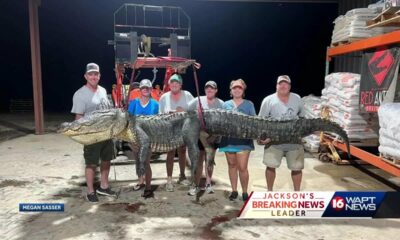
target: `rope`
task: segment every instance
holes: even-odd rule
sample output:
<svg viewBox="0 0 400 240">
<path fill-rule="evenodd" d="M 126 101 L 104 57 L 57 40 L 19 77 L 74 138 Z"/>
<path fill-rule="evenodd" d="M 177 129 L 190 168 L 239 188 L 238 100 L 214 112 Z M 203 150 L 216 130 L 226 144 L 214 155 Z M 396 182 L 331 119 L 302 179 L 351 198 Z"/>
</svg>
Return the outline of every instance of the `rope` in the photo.
<svg viewBox="0 0 400 240">
<path fill-rule="evenodd" d="M 205 132 L 206 126 L 203 111 L 204 110 L 201 103 L 200 98 L 199 88 L 197 74 L 196 69 L 194 65 L 192 65 L 193 69 L 194 76 L 196 89 L 199 107 L 198 116 L 201 124 L 202 130 L 204 130 Z"/>
</svg>

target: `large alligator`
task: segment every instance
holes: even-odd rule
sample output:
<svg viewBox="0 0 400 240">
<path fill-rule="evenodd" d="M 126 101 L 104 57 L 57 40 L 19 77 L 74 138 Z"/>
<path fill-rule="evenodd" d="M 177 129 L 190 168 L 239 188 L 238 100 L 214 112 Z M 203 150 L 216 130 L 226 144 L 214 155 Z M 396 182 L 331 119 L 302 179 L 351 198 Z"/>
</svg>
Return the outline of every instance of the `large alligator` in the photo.
<svg viewBox="0 0 400 240">
<path fill-rule="evenodd" d="M 217 109 L 203 111 L 205 130 L 201 125 L 197 111 L 155 115 L 151 116 L 133 116 L 120 109 L 108 109 L 95 111 L 75 121 L 61 124 L 59 132 L 78 142 L 86 145 L 114 138 L 126 141 L 138 146 L 139 152 L 139 160 L 136 170 L 139 177 L 145 173 L 145 161 L 149 153 L 148 149 L 150 146 L 153 152 L 164 152 L 172 150 L 184 145 L 188 147 L 189 158 L 191 162 L 192 174 L 194 174 L 197 167 L 198 155 L 199 155 L 198 142 L 201 130 L 207 133 L 206 136 L 222 136 L 246 139 L 260 139 L 271 138 L 270 144 L 293 143 L 301 143 L 302 138 L 316 131 L 323 131 L 336 133 L 343 139 L 349 150 L 349 143 L 347 134 L 339 125 L 328 120 L 320 119 L 305 119 L 301 118 L 294 120 L 276 121 L 256 116 L 250 116 L 236 112 Z M 201 139 L 207 150 L 210 146 L 203 136 Z M 209 157 L 207 164 L 211 164 Z"/>
</svg>

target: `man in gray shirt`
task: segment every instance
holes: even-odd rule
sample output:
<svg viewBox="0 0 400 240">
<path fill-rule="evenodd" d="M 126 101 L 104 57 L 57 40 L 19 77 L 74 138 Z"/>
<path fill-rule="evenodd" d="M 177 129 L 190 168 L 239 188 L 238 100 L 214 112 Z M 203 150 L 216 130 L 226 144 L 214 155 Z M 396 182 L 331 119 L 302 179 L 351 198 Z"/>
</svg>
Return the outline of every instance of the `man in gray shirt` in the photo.
<svg viewBox="0 0 400 240">
<path fill-rule="evenodd" d="M 94 203 L 99 201 L 96 192 L 101 195 L 112 196 L 116 196 L 116 193 L 110 189 L 108 179 L 110 167 L 110 162 L 114 157 L 114 148 L 112 140 L 106 140 L 106 141 L 84 146 L 85 172 L 87 187 L 87 200 Z M 106 90 L 102 87 L 98 85 L 100 78 L 100 73 L 99 66 L 93 62 L 86 65 L 86 71 L 84 75 L 86 80 L 86 84 L 76 91 L 73 97 L 73 106 L 71 112 L 75 114 L 75 119 L 77 120 L 87 114 L 97 109 L 111 106 L 108 100 Z M 101 160 L 100 166 L 101 180 L 100 186 L 95 192 L 93 186 L 95 174 L 95 170 Z"/>
<path fill-rule="evenodd" d="M 283 156 L 285 156 L 287 161 L 287 165 L 290 170 L 295 191 L 299 192 L 302 178 L 302 170 L 304 167 L 304 150 L 302 145 L 296 144 L 292 144 L 268 145 L 270 139 L 268 138 L 264 140 L 258 140 L 259 145 L 265 145 L 263 162 L 266 166 L 266 170 L 265 173 L 268 191 L 272 191 L 276 174 L 275 169 L 280 166 Z M 283 75 L 278 77 L 276 87 L 277 92 L 264 98 L 260 109 L 259 116 L 270 118 L 276 120 L 291 120 L 303 115 L 303 107 L 301 99 L 299 95 L 290 92 L 291 86 L 291 81 L 288 75 Z"/>
</svg>

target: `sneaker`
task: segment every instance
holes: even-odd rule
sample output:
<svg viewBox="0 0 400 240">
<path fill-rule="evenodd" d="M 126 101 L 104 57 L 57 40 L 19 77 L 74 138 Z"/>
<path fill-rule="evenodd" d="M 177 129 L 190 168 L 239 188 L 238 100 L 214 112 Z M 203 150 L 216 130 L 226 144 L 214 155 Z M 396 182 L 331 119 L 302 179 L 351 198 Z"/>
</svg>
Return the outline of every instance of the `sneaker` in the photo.
<svg viewBox="0 0 400 240">
<path fill-rule="evenodd" d="M 172 182 L 167 182 L 166 187 L 166 191 L 169 192 L 173 192 L 174 190 L 174 184 L 173 186 Z"/>
<path fill-rule="evenodd" d="M 144 183 L 140 184 L 138 184 L 138 183 L 134 185 L 133 190 L 134 191 L 138 191 L 144 188 L 145 186 L 145 184 Z"/>
<path fill-rule="evenodd" d="M 86 195 L 86 199 L 90 202 L 95 203 L 99 202 L 99 200 L 95 192 L 91 192 L 93 193 L 90 193 Z"/>
<path fill-rule="evenodd" d="M 236 199 L 238 196 L 238 192 L 236 191 L 232 191 L 230 195 L 229 196 L 229 200 L 232 201 L 236 200 Z"/>
<path fill-rule="evenodd" d="M 151 189 L 147 190 L 145 189 L 142 195 L 140 195 L 146 199 L 147 198 L 154 198 L 154 194 L 152 190 Z"/>
<path fill-rule="evenodd" d="M 212 184 L 207 184 L 205 190 L 206 193 L 209 194 L 210 194 L 214 193 L 214 190 L 212 186 L 210 185 Z"/>
<path fill-rule="evenodd" d="M 200 190 L 199 187 L 197 187 L 193 185 L 194 186 L 191 186 L 188 192 L 186 193 L 191 196 L 195 196 Z"/>
<path fill-rule="evenodd" d="M 243 194 L 242 192 L 242 198 L 244 202 L 248 200 L 249 196 L 248 197 L 248 193 L 244 192 Z"/>
<path fill-rule="evenodd" d="M 185 175 L 181 175 L 180 174 L 179 179 L 177 183 L 182 185 L 187 186 L 191 185 L 191 182 L 188 180 L 187 179 Z"/>
<path fill-rule="evenodd" d="M 102 189 L 100 186 L 99 189 L 98 187 L 96 191 L 97 193 L 97 194 L 106 196 L 110 196 L 115 197 L 117 196 L 116 192 L 112 191 L 110 187 L 106 188 L 107 189 Z"/>
</svg>

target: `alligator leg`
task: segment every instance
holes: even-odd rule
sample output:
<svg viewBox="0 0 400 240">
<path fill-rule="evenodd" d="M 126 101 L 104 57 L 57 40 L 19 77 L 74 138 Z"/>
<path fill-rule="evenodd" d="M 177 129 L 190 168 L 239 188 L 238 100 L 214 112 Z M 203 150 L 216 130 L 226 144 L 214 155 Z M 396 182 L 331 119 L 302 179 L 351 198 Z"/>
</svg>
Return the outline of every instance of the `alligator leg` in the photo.
<svg viewBox="0 0 400 240">
<path fill-rule="evenodd" d="M 213 169 L 213 168 L 215 164 L 215 160 L 214 162 L 216 150 L 215 145 L 216 138 L 218 138 L 219 137 L 210 135 L 204 131 L 201 131 L 200 134 L 200 140 L 205 149 L 206 155 L 205 154 L 206 161 L 206 165 L 208 169 Z"/>
<path fill-rule="evenodd" d="M 137 134 L 139 144 L 138 159 L 136 163 L 136 170 L 138 177 L 143 176 L 145 173 L 145 163 L 149 156 L 150 151 L 150 140 L 148 136 L 144 130 L 139 126 L 135 126 L 135 130 Z"/>
<path fill-rule="evenodd" d="M 193 183 L 196 174 L 198 163 L 199 155 L 200 151 L 199 150 L 198 143 L 200 132 L 200 124 L 197 118 L 189 118 L 185 120 L 183 124 L 182 129 L 183 140 L 188 149 L 189 158 L 191 163 L 191 177 Z M 198 186 L 198 183 L 196 183 L 196 186 Z"/>
</svg>

